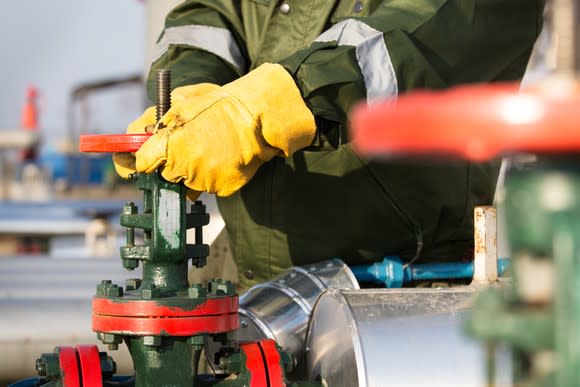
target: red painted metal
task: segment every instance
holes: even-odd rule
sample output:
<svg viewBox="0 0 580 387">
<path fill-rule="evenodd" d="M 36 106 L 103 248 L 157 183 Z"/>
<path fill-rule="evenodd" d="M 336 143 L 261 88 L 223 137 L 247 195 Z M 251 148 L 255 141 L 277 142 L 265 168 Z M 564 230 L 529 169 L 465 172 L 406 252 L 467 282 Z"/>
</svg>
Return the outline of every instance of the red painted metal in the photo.
<svg viewBox="0 0 580 387">
<path fill-rule="evenodd" d="M 111 135 L 80 135 L 79 150 L 82 152 L 136 152 L 141 146 L 152 134 L 113 134 Z"/>
<path fill-rule="evenodd" d="M 258 342 L 264 356 L 269 382 L 269 387 L 285 387 L 286 385 L 284 379 L 284 372 L 282 366 L 282 361 L 280 353 L 278 349 L 274 340 L 269 339 L 265 339 Z"/>
<path fill-rule="evenodd" d="M 100 359 L 99 355 L 99 351 L 96 345 L 78 345 L 77 348 L 80 368 L 80 372 L 82 379 L 83 386 L 98 387 L 102 387 L 102 376 Z"/>
<path fill-rule="evenodd" d="M 268 386 L 268 377 L 266 369 L 264 363 L 264 359 L 262 355 L 262 352 L 258 344 L 259 343 L 252 343 L 242 344 L 240 347 L 244 353 L 246 357 L 246 367 L 250 373 L 250 387 L 261 387 Z"/>
<path fill-rule="evenodd" d="M 79 370 L 78 365 L 78 361 L 77 352 L 76 348 L 69 346 L 59 346 L 55 349 L 59 356 L 59 365 L 62 373 L 61 378 L 63 387 L 81 387 L 81 382 Z"/>
<path fill-rule="evenodd" d="M 116 300 L 105 298 L 93 297 L 93 314 L 130 317 L 149 317 L 153 318 L 166 317 L 187 317 L 217 315 L 234 313 L 238 311 L 238 295 L 234 296 L 226 296 L 218 298 L 209 298 L 203 303 L 192 309 L 187 309 L 177 306 L 171 306 L 161 305 L 158 300 Z"/>
<path fill-rule="evenodd" d="M 519 91 L 517 85 L 512 84 L 463 86 L 443 91 L 417 91 L 402 96 L 396 101 L 382 102 L 366 106 L 358 106 L 351 116 L 353 147 L 362 154 L 388 156 L 394 154 L 423 154 L 434 153 L 455 155 L 479 161 L 514 152 L 550 153 L 555 152 L 576 152 L 580 147 L 580 132 L 578 128 L 578 117 L 580 113 L 580 90 L 577 86 L 541 88 Z"/>
<path fill-rule="evenodd" d="M 237 311 L 235 313 L 211 316 L 175 317 L 154 318 L 99 315 L 93 315 L 92 324 L 93 331 L 123 335 L 123 334 L 138 335 L 161 335 L 184 336 L 192 336 L 204 333 L 208 333 L 213 334 L 231 332 L 239 327 L 239 321 Z"/>
<path fill-rule="evenodd" d="M 37 103 L 39 92 L 38 94 L 38 89 L 34 86 L 28 86 L 26 94 L 26 102 L 22 108 L 21 119 L 20 127 L 25 130 L 30 131 L 38 131 L 38 119 L 39 115 L 38 102 Z"/>
</svg>

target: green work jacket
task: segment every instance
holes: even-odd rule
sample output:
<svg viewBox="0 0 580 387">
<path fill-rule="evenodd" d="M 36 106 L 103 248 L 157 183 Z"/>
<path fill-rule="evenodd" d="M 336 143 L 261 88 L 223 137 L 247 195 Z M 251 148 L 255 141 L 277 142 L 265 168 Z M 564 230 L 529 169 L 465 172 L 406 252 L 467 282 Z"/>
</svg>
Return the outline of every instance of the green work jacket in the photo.
<svg viewBox="0 0 580 387">
<path fill-rule="evenodd" d="M 464 83 L 520 80 L 523 75 L 536 38 L 541 28 L 544 0 L 260 0 L 190 0 L 181 4 L 167 16 L 165 27 L 158 41 L 148 83 L 150 92 L 154 92 L 154 73 L 157 68 L 171 68 L 173 87 L 204 82 L 226 84 L 265 62 L 280 63 L 291 73 L 307 104 L 316 117 L 318 135 L 313 145 L 287 159 L 276 158 L 262 166 L 252 181 L 232 196 L 218 200 L 231 240 L 243 287 L 264 281 L 288 267 L 339 257 L 348 263 L 369 263 L 394 253 L 408 260 L 420 253 L 420 261 L 455 260 L 468 256 L 473 237 L 473 209 L 474 205 L 491 204 L 497 175 L 497 165 L 445 160 L 394 160 L 382 162 L 367 159 L 353 152 L 348 142 L 348 113 L 355 103 L 392 98 L 415 88 L 440 89 Z"/>
</svg>

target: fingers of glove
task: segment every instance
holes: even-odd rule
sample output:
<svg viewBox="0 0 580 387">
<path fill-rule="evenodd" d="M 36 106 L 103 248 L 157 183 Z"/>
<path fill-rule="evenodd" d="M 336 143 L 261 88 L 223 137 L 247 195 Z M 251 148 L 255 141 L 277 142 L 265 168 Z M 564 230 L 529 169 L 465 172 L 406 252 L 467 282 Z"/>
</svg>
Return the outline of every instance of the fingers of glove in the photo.
<svg viewBox="0 0 580 387">
<path fill-rule="evenodd" d="M 221 96 L 217 94 L 210 93 L 201 95 L 200 93 L 215 90 L 220 90 L 219 86 L 210 84 L 202 84 L 182 88 L 176 94 L 177 98 L 170 109 L 163 117 L 161 121 L 164 125 L 158 125 L 155 134 L 148 139 L 135 154 L 136 158 L 136 170 L 140 172 L 151 173 L 164 164 L 167 158 L 167 144 L 174 132 L 178 132 L 182 130 L 185 122 L 190 121 L 189 117 L 195 116 L 201 111 L 205 110 L 209 106 L 220 100 Z"/>
<path fill-rule="evenodd" d="M 147 108 L 143 114 L 138 118 L 128 125 L 126 132 L 128 134 L 133 134 L 152 133 L 156 123 L 156 107 L 152 106 Z"/>
<path fill-rule="evenodd" d="M 196 94 L 184 94 L 179 98 L 172 102 L 172 106 L 162 118 L 158 124 L 157 130 L 167 130 L 171 131 L 180 129 L 186 123 L 191 121 L 211 107 L 229 95 L 218 86 L 209 84 L 212 86 L 205 87 L 204 90 L 212 90 L 207 93 L 202 95 Z"/>
<path fill-rule="evenodd" d="M 168 181 L 175 182 L 183 181 L 185 185 L 194 190 L 216 193 L 220 196 L 229 196 L 238 190 L 252 178 L 261 164 L 277 155 L 279 150 L 271 147 L 258 135 L 255 120 L 248 114 L 246 110 L 224 100 L 207 110 L 191 121 L 184 124 L 182 130 L 174 131 L 168 141 L 167 148 L 167 158 L 161 175 Z"/>
<path fill-rule="evenodd" d="M 132 153 L 124 152 L 122 153 L 113 153 L 112 157 L 115 169 L 119 176 L 126 179 L 132 174 L 136 172 L 135 165 L 135 157 Z"/>
<path fill-rule="evenodd" d="M 135 163 L 136 171 L 140 172 L 151 173 L 164 164 L 167 158 L 167 142 L 172 132 L 161 130 L 147 139 L 135 154 L 136 161 Z"/>
<path fill-rule="evenodd" d="M 139 155 L 139 171 L 151 172 L 158 168 L 164 161 L 166 138 L 160 138 L 151 141 Z M 177 106 L 177 111 L 185 108 L 188 102 L 195 103 L 196 98 L 211 92 L 220 88 L 217 84 L 206 83 L 193 85 L 176 88 L 171 94 L 173 103 Z M 156 121 L 156 106 L 151 106 L 145 110 L 141 116 L 129 124 L 126 131 L 127 134 L 132 134 L 151 133 L 155 127 Z M 128 153 L 119 153 L 113 155 L 113 160 L 116 171 L 121 177 L 126 178 L 137 170 L 137 164 L 135 155 Z"/>
<path fill-rule="evenodd" d="M 219 89 L 219 86 L 211 83 L 201 83 L 203 84 L 191 85 L 177 88 L 171 92 L 172 103 L 180 106 L 186 104 L 189 99 L 206 94 L 214 90 Z M 148 107 L 141 116 L 128 125 L 126 133 L 131 134 L 152 133 L 156 123 L 156 106 Z"/>
<path fill-rule="evenodd" d="M 199 83 L 201 84 L 190 85 L 179 87 L 175 89 L 171 92 L 171 98 L 172 104 L 175 103 L 179 104 L 193 97 L 200 96 L 207 94 L 220 88 L 220 86 L 215 84 L 209 83 Z"/>
</svg>

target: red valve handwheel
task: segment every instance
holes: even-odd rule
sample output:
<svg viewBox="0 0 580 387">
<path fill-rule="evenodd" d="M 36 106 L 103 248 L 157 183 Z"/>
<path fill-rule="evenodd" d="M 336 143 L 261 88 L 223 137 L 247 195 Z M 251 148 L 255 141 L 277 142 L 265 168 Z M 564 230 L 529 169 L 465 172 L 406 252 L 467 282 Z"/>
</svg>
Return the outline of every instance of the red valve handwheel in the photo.
<svg viewBox="0 0 580 387">
<path fill-rule="evenodd" d="M 82 377 L 83 386 L 102 387 L 102 376 L 100 359 L 98 347 L 95 345 L 84 344 L 86 345 L 77 345 L 78 358 L 79 358 L 80 373 Z"/>
<path fill-rule="evenodd" d="M 246 357 L 246 366 L 250 374 L 250 387 L 260 387 L 269 385 L 267 372 L 261 350 L 257 342 L 253 342 L 249 343 L 243 344 L 240 347 Z"/>
<path fill-rule="evenodd" d="M 55 348 L 55 349 L 58 354 L 59 358 L 59 364 L 61 372 L 62 384 L 65 387 L 81 387 L 81 382 L 80 375 L 78 366 L 77 349 L 73 347 L 69 346 L 59 346 Z"/>
<path fill-rule="evenodd" d="M 277 348 L 274 340 L 269 339 L 265 339 L 258 342 L 263 354 L 267 369 L 268 378 L 270 383 L 269 384 L 270 387 L 281 387 L 285 386 L 284 379 L 284 372 L 282 367 L 282 363 L 281 356 Z"/>
<path fill-rule="evenodd" d="M 80 137 L 79 148 L 81 152 L 136 152 L 141 146 L 152 134 L 113 134 L 111 135 L 81 135 Z"/>
<path fill-rule="evenodd" d="M 519 91 L 516 84 L 462 86 L 443 91 L 415 91 L 402 96 L 396 101 L 387 101 L 365 106 L 358 106 L 351 115 L 353 147 L 362 154 L 388 156 L 394 154 L 425 154 L 434 153 L 454 155 L 477 161 L 489 159 L 513 152 L 554 153 L 580 151 L 580 125 L 577 120 L 580 115 L 580 93 L 575 83 L 560 84 L 554 83 L 537 88 Z"/>
<path fill-rule="evenodd" d="M 246 356 L 246 366 L 250 374 L 250 387 L 266 386 L 277 387 L 281 387 L 286 385 L 282 365 L 281 357 L 274 340 L 269 339 L 265 339 L 260 341 L 241 344 L 240 348 Z"/>
</svg>

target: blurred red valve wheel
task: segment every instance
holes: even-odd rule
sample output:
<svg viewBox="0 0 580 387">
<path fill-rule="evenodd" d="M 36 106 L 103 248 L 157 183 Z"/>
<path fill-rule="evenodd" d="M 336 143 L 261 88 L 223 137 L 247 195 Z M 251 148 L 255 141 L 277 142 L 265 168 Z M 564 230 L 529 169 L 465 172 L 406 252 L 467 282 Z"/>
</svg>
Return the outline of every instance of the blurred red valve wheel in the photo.
<svg viewBox="0 0 580 387">
<path fill-rule="evenodd" d="M 460 86 L 442 91 L 413 91 L 394 100 L 359 106 L 351 113 L 352 139 L 354 148 L 361 154 L 379 156 L 425 154 L 453 155 L 477 161 L 482 161 L 514 152 L 549 153 L 576 152 L 580 149 L 580 133 L 578 122 L 580 111 L 580 91 L 574 82 L 563 83 L 554 82 L 548 87 L 540 87 L 520 90 L 517 84 L 495 84 Z"/>
</svg>

